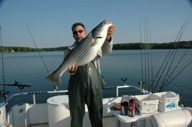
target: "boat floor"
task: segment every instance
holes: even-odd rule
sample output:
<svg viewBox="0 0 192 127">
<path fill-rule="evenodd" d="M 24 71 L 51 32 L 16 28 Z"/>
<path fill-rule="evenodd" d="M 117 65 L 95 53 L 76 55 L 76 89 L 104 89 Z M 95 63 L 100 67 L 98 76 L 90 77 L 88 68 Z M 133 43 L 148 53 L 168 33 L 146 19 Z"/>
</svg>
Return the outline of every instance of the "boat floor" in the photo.
<svg viewBox="0 0 192 127">
<path fill-rule="evenodd" d="M 47 124 L 43 124 L 41 125 L 32 125 L 28 127 L 49 127 L 49 125 Z"/>
</svg>

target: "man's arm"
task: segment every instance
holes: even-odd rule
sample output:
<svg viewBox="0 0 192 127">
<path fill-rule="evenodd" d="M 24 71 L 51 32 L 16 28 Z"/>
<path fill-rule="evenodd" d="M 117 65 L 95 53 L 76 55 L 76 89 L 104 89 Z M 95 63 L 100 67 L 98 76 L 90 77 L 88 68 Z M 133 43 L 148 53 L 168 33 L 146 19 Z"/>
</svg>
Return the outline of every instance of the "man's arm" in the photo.
<svg viewBox="0 0 192 127">
<path fill-rule="evenodd" d="M 113 44 L 112 34 L 114 33 L 116 28 L 114 27 L 116 26 L 112 26 L 110 27 L 109 27 L 106 39 L 101 49 L 102 49 L 102 56 L 104 56 L 110 54 L 112 52 Z"/>
<path fill-rule="evenodd" d="M 105 42 L 111 42 L 112 38 L 112 34 L 114 33 L 116 29 L 114 25 L 113 25 L 109 27 L 108 30 L 107 36 Z"/>
</svg>

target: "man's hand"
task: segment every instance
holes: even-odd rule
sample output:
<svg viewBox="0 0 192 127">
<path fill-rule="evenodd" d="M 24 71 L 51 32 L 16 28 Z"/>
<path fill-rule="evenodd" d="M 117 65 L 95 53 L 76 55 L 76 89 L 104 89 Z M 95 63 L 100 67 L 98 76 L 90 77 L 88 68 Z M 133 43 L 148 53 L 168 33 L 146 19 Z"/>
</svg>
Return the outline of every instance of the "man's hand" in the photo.
<svg viewBox="0 0 192 127">
<path fill-rule="evenodd" d="M 78 67 L 78 65 L 76 64 L 71 66 L 68 68 L 69 73 L 75 73 L 77 71 Z"/>
<path fill-rule="evenodd" d="M 116 29 L 114 25 L 113 25 L 108 28 L 107 38 L 106 36 L 106 41 L 109 42 L 111 41 L 111 36 L 115 31 Z"/>
</svg>

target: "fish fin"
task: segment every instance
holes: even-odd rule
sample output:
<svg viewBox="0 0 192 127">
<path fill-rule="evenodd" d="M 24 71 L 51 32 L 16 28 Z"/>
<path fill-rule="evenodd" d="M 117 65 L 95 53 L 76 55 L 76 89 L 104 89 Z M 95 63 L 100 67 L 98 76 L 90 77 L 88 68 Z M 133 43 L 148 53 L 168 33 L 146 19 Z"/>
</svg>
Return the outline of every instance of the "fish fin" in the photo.
<svg viewBox="0 0 192 127">
<path fill-rule="evenodd" d="M 59 88 L 59 84 L 54 84 L 54 90 L 58 90 Z"/>
<path fill-rule="evenodd" d="M 55 83 L 54 85 L 56 86 L 54 87 L 58 89 L 61 81 L 61 77 L 57 75 L 54 74 L 56 73 L 52 73 L 50 74 L 45 78 Z"/>
<path fill-rule="evenodd" d="M 97 42 L 96 40 L 95 40 L 91 42 L 91 47 L 95 46 Z"/>
<path fill-rule="evenodd" d="M 97 44 L 97 40 L 98 39 L 103 37 L 96 37 L 98 38 L 91 42 L 91 47 L 96 45 Z"/>
</svg>

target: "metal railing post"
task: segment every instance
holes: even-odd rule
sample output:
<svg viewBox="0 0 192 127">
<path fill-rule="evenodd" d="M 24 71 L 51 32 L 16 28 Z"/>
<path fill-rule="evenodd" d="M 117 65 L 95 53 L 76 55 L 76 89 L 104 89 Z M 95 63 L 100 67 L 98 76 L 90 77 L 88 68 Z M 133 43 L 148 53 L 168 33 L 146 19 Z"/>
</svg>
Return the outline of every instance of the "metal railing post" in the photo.
<svg viewBox="0 0 192 127">
<path fill-rule="evenodd" d="M 34 93 L 33 96 L 33 104 L 36 104 L 36 97 Z"/>
</svg>

